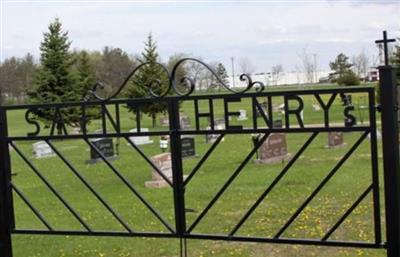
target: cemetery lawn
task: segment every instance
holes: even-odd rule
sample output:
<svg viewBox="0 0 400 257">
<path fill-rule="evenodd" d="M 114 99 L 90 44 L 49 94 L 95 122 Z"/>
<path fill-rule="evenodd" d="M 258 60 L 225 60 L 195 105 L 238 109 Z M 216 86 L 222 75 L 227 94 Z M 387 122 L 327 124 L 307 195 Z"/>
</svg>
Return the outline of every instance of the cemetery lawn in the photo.
<svg viewBox="0 0 400 257">
<path fill-rule="evenodd" d="M 358 132 L 344 133 L 345 146 L 333 149 L 327 149 L 327 133 L 320 133 L 263 202 L 235 234 L 243 236 L 273 237 L 362 134 Z M 320 239 L 371 183 L 370 143 L 367 137 L 330 181 L 284 233 L 283 237 Z M 174 239 L 20 235 L 13 235 L 14 256 L 19 257 L 39 256 L 44 257 L 64 256 L 69 257 L 81 256 L 140 257 L 179 256 L 179 240 Z M 120 215 L 136 231 L 167 232 L 165 228 L 103 162 L 92 165 L 86 163 L 90 155 L 89 148 L 83 140 L 60 140 L 52 142 L 57 148 L 95 189 Z M 193 231 L 193 233 L 228 234 L 259 196 L 280 172 L 288 161 L 271 164 L 256 164 L 253 158 Z M 193 210 L 186 215 L 188 228 L 253 148 L 250 135 L 227 135 L 187 186 L 185 194 L 187 208 Z M 32 155 L 32 141 L 15 143 L 21 150 L 94 230 L 125 231 L 116 220 L 75 176 L 58 157 L 35 159 Z M 253 256 L 257 257 L 268 256 L 385 256 L 384 250 L 374 250 L 324 247 L 194 240 L 188 240 L 189 256 Z M 54 228 L 60 230 L 84 230 L 80 224 L 45 186 L 17 154 L 15 150 L 11 150 L 12 172 L 17 173 L 12 179 Z M 151 180 L 151 168 L 143 159 L 123 138 L 119 141 L 119 158 L 112 163 L 170 224 L 174 226 L 173 194 L 171 188 L 151 189 L 143 187 L 145 182 Z M 372 195 L 369 194 L 330 238 L 340 240 L 351 240 L 372 242 L 374 238 L 373 229 Z M 14 193 L 16 227 L 20 229 L 46 229 L 18 196 Z M 195 137 L 197 157 L 184 159 L 184 174 L 189 174 L 211 145 L 206 143 L 204 135 Z M 21 135 L 32 129 L 24 121 L 24 112 L 12 111 L 8 117 L 10 135 Z M 323 111 L 314 111 L 312 105 L 318 102 L 311 97 L 304 97 L 305 106 L 304 115 L 305 124 L 319 124 L 323 122 Z M 311 134 L 287 134 L 288 152 L 293 156 Z M 251 104 L 246 101 L 230 104 L 232 110 L 245 109 L 250 117 L 245 121 L 232 120 L 232 125 L 251 126 Z M 343 108 L 338 97 L 330 111 L 331 122 L 343 124 Z M 139 146 L 149 157 L 160 153 L 158 137 L 152 137 L 154 144 Z M 134 116 L 127 112 L 122 117 L 123 130 L 133 129 Z M 367 110 L 357 109 L 353 112 L 358 120 L 368 124 Z M 193 107 L 184 101 L 180 109 L 190 117 L 194 126 Z M 164 127 L 151 128 L 151 119 L 143 117 L 143 126 L 152 130 L 167 129 Z M 222 102 L 215 107 L 216 117 L 222 116 Z M 99 121 L 93 121 L 90 126 L 91 132 L 99 128 Z M 353 101 L 358 100 L 361 107 L 364 95 L 353 95 Z M 206 111 L 206 104 L 201 102 L 201 110 Z M 381 199 L 383 193 L 382 178 L 380 187 Z M 206 127 L 206 120 L 202 119 L 202 127 Z M 381 165 L 381 152 L 379 143 L 379 160 Z M 382 220 L 384 213 L 382 200 Z M 41 133 L 48 134 L 48 129 Z M 383 169 L 379 166 L 380 175 Z"/>
</svg>

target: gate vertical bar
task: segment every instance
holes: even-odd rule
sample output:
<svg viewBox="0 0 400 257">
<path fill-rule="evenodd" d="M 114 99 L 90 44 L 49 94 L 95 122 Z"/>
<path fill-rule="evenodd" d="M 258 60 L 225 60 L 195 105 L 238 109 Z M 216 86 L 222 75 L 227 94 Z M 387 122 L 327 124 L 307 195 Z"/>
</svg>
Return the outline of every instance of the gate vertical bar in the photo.
<svg viewBox="0 0 400 257">
<path fill-rule="evenodd" d="M 379 178 L 378 149 L 376 121 L 376 116 L 375 95 L 374 88 L 370 88 L 372 89 L 368 92 L 369 112 L 370 136 L 370 142 L 371 162 L 372 172 L 373 194 L 374 220 L 374 225 L 375 243 L 380 245 L 382 241 L 381 216 L 380 205 L 379 182 Z"/>
<path fill-rule="evenodd" d="M 1 256 L 8 257 L 12 257 L 12 251 L 11 230 L 14 225 L 13 219 L 12 196 L 11 186 L 10 182 L 11 178 L 11 172 L 9 151 L 7 139 L 8 134 L 7 129 L 7 118 L 5 109 L 2 107 L 0 107 L 0 250 Z"/>
<path fill-rule="evenodd" d="M 381 101 L 382 114 L 381 117 L 382 121 L 383 151 L 384 182 L 385 190 L 385 203 L 386 225 L 387 247 L 387 253 L 388 257 L 400 257 L 400 178 L 398 125 L 397 108 L 397 92 L 395 74 L 394 68 L 390 66 L 379 66 Z"/>
<path fill-rule="evenodd" d="M 176 232 L 179 237 L 183 236 L 186 230 L 185 210 L 184 195 L 183 172 L 182 162 L 181 145 L 181 140 L 179 131 L 180 127 L 179 106 L 178 99 L 172 98 L 169 102 L 169 110 L 170 132 L 171 161 L 172 161 L 173 188 L 175 214 Z"/>
</svg>

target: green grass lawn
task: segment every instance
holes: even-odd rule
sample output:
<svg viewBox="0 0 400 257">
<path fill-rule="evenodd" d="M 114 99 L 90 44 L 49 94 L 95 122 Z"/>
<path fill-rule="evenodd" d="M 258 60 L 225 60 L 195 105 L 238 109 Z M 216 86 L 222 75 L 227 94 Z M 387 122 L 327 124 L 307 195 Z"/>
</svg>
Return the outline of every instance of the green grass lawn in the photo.
<svg viewBox="0 0 400 257">
<path fill-rule="evenodd" d="M 361 135 L 358 131 L 344 134 L 345 146 L 337 149 L 326 149 L 327 133 L 320 133 L 286 175 L 237 232 L 237 236 L 273 237 L 281 227 Z M 366 139 L 330 181 L 284 233 L 282 237 L 320 239 L 371 183 L 370 142 Z M 174 239 L 57 236 L 13 235 L 13 245 L 15 257 L 39 256 L 179 256 L 179 240 Z M 168 232 L 165 228 L 109 169 L 105 163 L 85 164 L 90 155 L 89 148 L 83 140 L 58 140 L 53 143 L 82 175 L 135 231 Z M 256 164 L 253 158 L 195 229 L 192 233 L 228 234 L 247 210 L 278 174 L 287 162 L 272 164 Z M 250 135 L 227 135 L 186 188 L 186 207 L 197 211 L 187 213 L 186 218 L 189 227 L 192 223 L 251 150 L 252 146 Z M 94 230 L 124 231 L 124 229 L 94 196 L 90 193 L 61 160 L 56 157 L 35 160 L 32 155 L 32 141 L 16 143 L 23 152 Z M 374 250 L 305 246 L 295 246 L 255 243 L 242 243 L 215 241 L 188 240 L 189 256 L 385 256 L 384 250 Z M 18 174 L 12 178 L 14 182 L 41 212 L 55 229 L 65 229 L 82 230 L 82 227 L 15 152 L 11 149 L 12 171 Z M 174 225 L 173 194 L 171 188 L 149 189 L 144 187 L 144 182 L 151 179 L 151 167 L 121 138 L 119 149 L 119 158 L 112 163 L 161 214 L 170 224 Z M 373 224 L 372 197 L 370 193 L 329 239 L 373 242 Z M 18 196 L 14 194 L 16 224 L 17 228 L 40 229 L 45 228 Z M 23 111 L 11 111 L 8 117 L 10 125 L 9 130 L 11 136 L 24 134 L 33 129 L 25 124 Z M 209 148 L 203 134 L 195 137 L 197 157 L 183 160 L 184 173 L 188 174 Z M 312 96 L 305 96 L 304 120 L 306 124 L 323 124 L 323 111 L 313 111 L 312 104 L 318 104 Z M 293 156 L 311 134 L 305 133 L 287 134 L 288 150 Z M 330 112 L 331 123 L 343 123 L 343 109 L 338 96 Z M 151 137 L 155 144 L 140 146 L 147 156 L 159 154 L 158 137 Z M 230 103 L 231 110 L 244 109 L 251 117 L 251 103 L 245 100 L 239 103 Z M 134 117 L 124 109 L 123 130 L 133 129 Z M 183 102 L 180 109 L 189 116 L 194 124 L 193 102 Z M 367 111 L 355 109 L 354 113 L 358 120 L 363 119 L 364 124 L 368 124 Z M 151 119 L 143 116 L 143 126 L 154 130 L 167 129 L 164 127 L 151 128 Z M 357 108 L 357 100 L 362 105 L 366 95 L 354 94 L 353 101 Z M 234 117 L 231 124 L 251 127 L 251 121 L 237 121 Z M 222 102 L 217 102 L 215 108 L 217 117 L 222 115 Z M 90 126 L 91 132 L 99 128 L 99 121 L 93 121 Z M 200 107 L 201 111 L 208 111 L 204 100 Z M 276 98 L 274 104 L 279 104 L 283 102 Z M 202 127 L 206 126 L 206 119 L 202 119 Z M 43 130 L 42 134 L 48 134 L 49 130 Z M 384 192 L 381 185 L 381 197 Z"/>
</svg>

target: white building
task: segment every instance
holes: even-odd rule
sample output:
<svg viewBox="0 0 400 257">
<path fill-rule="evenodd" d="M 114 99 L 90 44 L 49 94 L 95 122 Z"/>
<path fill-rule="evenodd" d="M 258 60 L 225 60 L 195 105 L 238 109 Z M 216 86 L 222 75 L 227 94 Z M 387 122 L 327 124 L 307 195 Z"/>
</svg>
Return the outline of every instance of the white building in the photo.
<svg viewBox="0 0 400 257">
<path fill-rule="evenodd" d="M 265 86 L 288 85 L 296 85 L 303 84 L 318 83 L 320 79 L 328 76 L 331 71 L 319 71 L 314 74 L 311 79 L 307 79 L 307 74 L 303 72 L 299 72 L 293 71 L 295 72 L 282 72 L 278 74 L 269 73 L 258 73 L 251 76 L 252 81 L 258 81 L 263 82 Z M 232 87 L 244 87 L 247 83 L 240 81 L 239 76 L 235 76 L 235 80 L 233 81 L 232 77 L 229 77 L 229 85 Z"/>
</svg>

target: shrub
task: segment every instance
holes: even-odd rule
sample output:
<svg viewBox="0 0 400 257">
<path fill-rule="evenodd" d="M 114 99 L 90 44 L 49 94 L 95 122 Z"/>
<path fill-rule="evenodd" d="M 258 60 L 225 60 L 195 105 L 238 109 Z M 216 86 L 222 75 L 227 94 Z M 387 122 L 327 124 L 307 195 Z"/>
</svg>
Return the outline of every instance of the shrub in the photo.
<svg viewBox="0 0 400 257">
<path fill-rule="evenodd" d="M 358 85 L 360 84 L 360 80 L 358 76 L 352 71 L 347 71 L 342 77 L 337 79 L 337 83 L 340 85 L 350 86 L 353 85 Z"/>
</svg>

